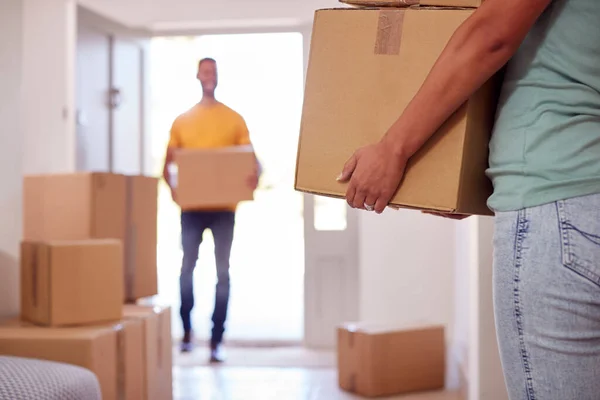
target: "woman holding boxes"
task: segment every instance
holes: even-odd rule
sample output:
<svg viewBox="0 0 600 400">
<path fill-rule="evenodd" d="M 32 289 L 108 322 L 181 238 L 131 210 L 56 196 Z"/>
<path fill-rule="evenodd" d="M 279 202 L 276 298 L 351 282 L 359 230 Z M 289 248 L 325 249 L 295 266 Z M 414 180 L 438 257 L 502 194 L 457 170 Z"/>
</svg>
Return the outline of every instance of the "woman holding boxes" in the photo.
<svg viewBox="0 0 600 400">
<path fill-rule="evenodd" d="M 487 205 L 495 212 L 494 264 L 494 290 L 496 323 L 504 372 L 511 400 L 594 400 L 600 397 L 600 0 L 486 0 L 480 8 L 457 30 L 412 102 L 379 142 L 358 150 L 344 166 L 340 180 L 349 182 L 346 198 L 351 206 L 381 213 L 399 185 L 407 162 L 448 118 L 485 82 L 508 63 L 490 147 L 488 175 L 495 186 Z"/>
</svg>

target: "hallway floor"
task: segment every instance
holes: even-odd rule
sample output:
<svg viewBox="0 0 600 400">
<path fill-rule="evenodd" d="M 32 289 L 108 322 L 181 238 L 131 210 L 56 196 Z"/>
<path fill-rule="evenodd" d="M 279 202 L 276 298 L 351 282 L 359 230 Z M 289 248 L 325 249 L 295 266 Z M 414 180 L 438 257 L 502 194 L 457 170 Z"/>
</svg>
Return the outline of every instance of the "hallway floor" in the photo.
<svg viewBox="0 0 600 400">
<path fill-rule="evenodd" d="M 353 400 L 362 398 L 342 392 L 337 385 L 337 377 L 335 369 L 268 368 L 232 367 L 174 367 L 174 400 L 327 400 Z M 437 392 L 387 398 L 391 400 L 458 400 L 457 393 Z"/>
</svg>

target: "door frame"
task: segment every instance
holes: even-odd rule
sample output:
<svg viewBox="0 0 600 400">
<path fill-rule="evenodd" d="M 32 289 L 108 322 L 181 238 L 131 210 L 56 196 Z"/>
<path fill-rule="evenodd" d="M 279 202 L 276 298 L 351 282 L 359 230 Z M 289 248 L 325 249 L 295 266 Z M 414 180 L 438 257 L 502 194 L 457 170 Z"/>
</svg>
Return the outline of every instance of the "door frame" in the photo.
<svg viewBox="0 0 600 400">
<path fill-rule="evenodd" d="M 140 163 L 139 170 L 141 174 L 147 174 L 151 172 L 150 160 L 147 156 L 150 141 L 147 137 L 149 133 L 147 120 L 149 115 L 147 98 L 149 94 L 148 75 L 148 54 L 150 42 L 153 36 L 151 31 L 143 29 L 132 29 L 106 18 L 83 6 L 77 5 L 77 26 L 84 25 L 88 29 L 94 30 L 106 36 L 109 41 L 109 92 L 106 99 L 109 110 L 108 133 L 108 172 L 114 172 L 114 156 L 114 108 L 109 106 L 110 92 L 114 88 L 114 50 L 116 41 L 125 41 L 133 43 L 139 47 L 141 55 L 140 68 L 140 103 L 141 107 L 140 116 L 140 132 L 139 145 Z M 77 145 L 74 150 L 77 151 Z"/>
</svg>

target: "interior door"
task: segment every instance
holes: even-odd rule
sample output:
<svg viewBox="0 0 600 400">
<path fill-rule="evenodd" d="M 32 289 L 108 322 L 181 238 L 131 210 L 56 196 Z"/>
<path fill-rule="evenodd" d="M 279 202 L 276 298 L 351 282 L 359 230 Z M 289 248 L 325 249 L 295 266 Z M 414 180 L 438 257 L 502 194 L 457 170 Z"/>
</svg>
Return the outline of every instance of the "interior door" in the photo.
<svg viewBox="0 0 600 400">
<path fill-rule="evenodd" d="M 112 86 L 110 96 L 113 109 L 112 122 L 112 171 L 116 173 L 133 174 L 142 174 L 143 150 L 142 128 L 143 106 L 143 50 L 137 42 L 116 38 L 113 42 L 112 71 Z"/>
<path fill-rule="evenodd" d="M 107 34 L 95 30 L 80 22 L 78 26 L 77 49 L 77 65 L 76 98 L 77 105 L 76 128 L 76 167 L 78 171 L 110 171 L 110 111 L 108 103 L 108 93 L 110 85 L 110 58 L 111 50 L 110 39 Z"/>
<path fill-rule="evenodd" d="M 341 323 L 357 321 L 359 317 L 359 257 L 358 216 L 356 211 L 349 208 L 343 200 L 305 195 L 304 209 L 305 235 L 305 342 L 308 347 L 319 348 L 333 348 L 336 343 L 336 329 Z"/>
</svg>

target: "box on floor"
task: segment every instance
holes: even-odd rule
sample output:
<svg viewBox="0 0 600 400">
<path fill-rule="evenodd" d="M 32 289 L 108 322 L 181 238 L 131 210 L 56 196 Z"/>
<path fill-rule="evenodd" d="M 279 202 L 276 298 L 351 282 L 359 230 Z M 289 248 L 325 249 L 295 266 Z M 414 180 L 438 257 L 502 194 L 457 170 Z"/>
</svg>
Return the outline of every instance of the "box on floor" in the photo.
<svg viewBox="0 0 600 400">
<path fill-rule="evenodd" d="M 142 321 L 143 327 L 144 363 L 145 367 L 144 372 L 144 385 L 145 393 L 143 398 L 147 400 L 171 400 L 173 395 L 172 390 L 173 386 L 172 377 L 172 348 L 171 325 L 171 311 L 169 307 L 149 306 L 132 305 L 128 304 L 124 306 L 124 314 L 126 319 L 132 319 Z"/>
<path fill-rule="evenodd" d="M 157 236 L 157 179 L 143 176 L 128 176 L 106 173 L 78 173 L 74 174 L 34 175 L 24 177 L 23 202 L 23 236 L 26 241 L 105 239 L 109 238 L 124 241 L 124 300 L 129 301 L 157 294 L 156 244 Z"/>
<path fill-rule="evenodd" d="M 21 247 L 21 314 L 24 319 L 34 323 L 46 326 L 63 326 L 89 324 L 120 320 L 122 316 L 123 266 L 123 255 L 121 241 L 113 239 L 35 242 L 22 242 Z"/>
<path fill-rule="evenodd" d="M 361 323 L 363 324 L 346 324 L 338 329 L 338 370 L 339 386 L 346 391 L 369 397 L 388 396 L 413 392 L 443 389 L 445 384 L 445 347 L 444 328 L 439 326 L 411 327 L 398 328 L 391 326 Z"/>
<path fill-rule="evenodd" d="M 474 9 L 418 8 L 405 9 L 385 8 L 347 8 L 316 11 L 314 23 L 297 160 L 295 188 L 301 191 L 333 197 L 344 197 L 347 185 L 335 181 L 344 164 L 358 148 L 378 141 L 407 106 L 419 89 L 450 38 L 459 26 L 473 13 Z M 485 173 L 488 163 L 488 145 L 494 120 L 500 79 L 500 74 L 484 85 L 447 121 L 409 162 L 401 185 L 391 202 L 391 206 L 467 214 L 492 215 L 485 202 L 493 190 L 491 184 Z"/>
<path fill-rule="evenodd" d="M 12 356 L 48 360 L 80 366 L 93 372 L 98 378 L 102 393 L 102 398 L 106 400 L 143 399 L 143 327 L 141 321 L 129 320 L 113 324 L 91 327 L 63 328 L 48 328 L 36 326 L 24 321 L 13 319 L 0 323 L 0 354 Z"/>
<path fill-rule="evenodd" d="M 215 208 L 233 205 L 241 201 L 253 200 L 253 190 L 247 186 L 246 180 L 256 166 L 256 158 L 251 146 L 235 146 L 215 149 L 180 149 L 175 154 L 175 162 L 178 168 L 176 187 L 177 201 L 182 209 L 207 208 Z"/>
</svg>

